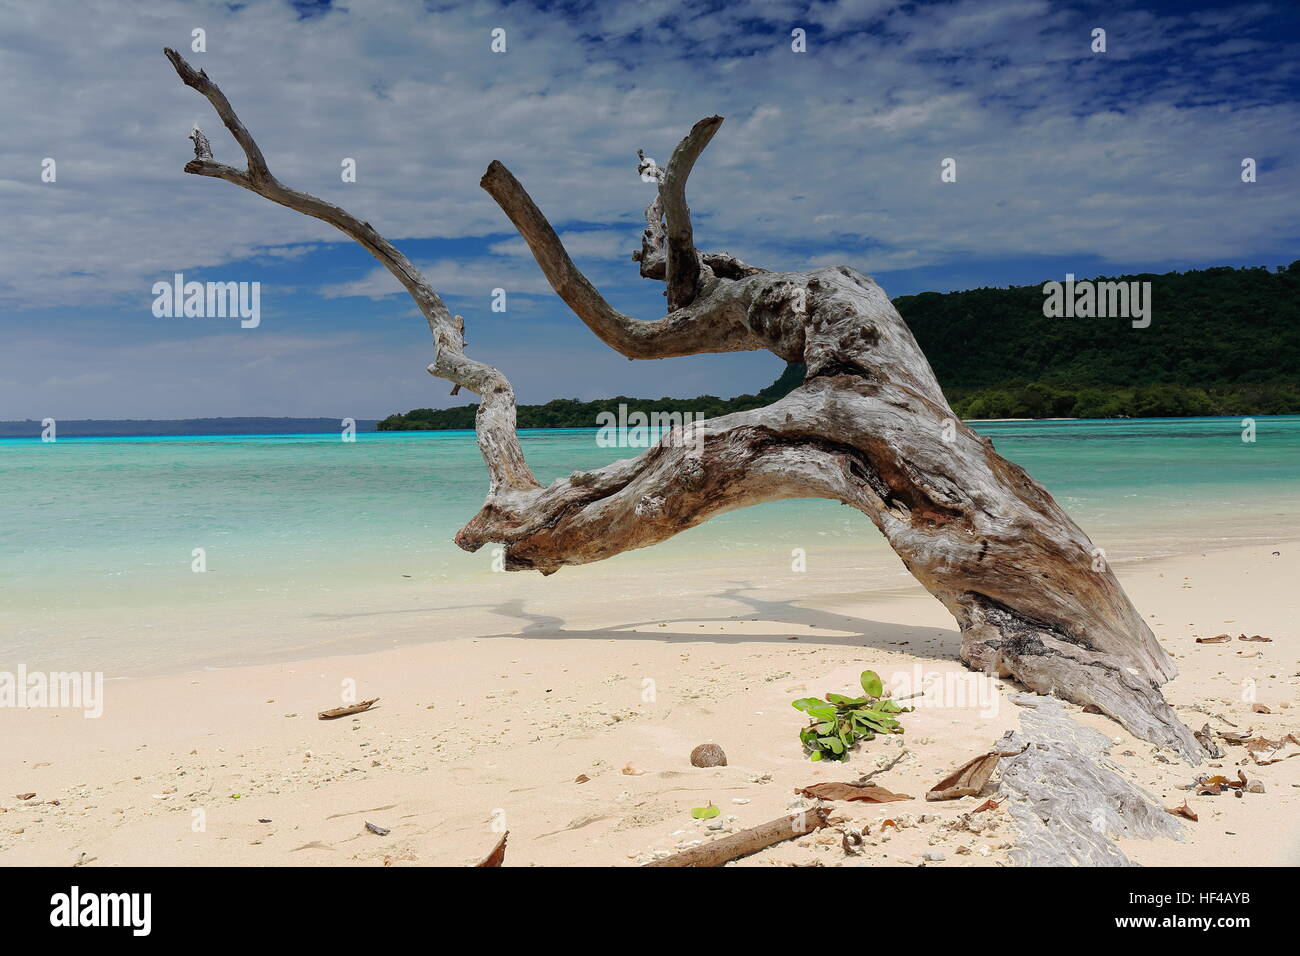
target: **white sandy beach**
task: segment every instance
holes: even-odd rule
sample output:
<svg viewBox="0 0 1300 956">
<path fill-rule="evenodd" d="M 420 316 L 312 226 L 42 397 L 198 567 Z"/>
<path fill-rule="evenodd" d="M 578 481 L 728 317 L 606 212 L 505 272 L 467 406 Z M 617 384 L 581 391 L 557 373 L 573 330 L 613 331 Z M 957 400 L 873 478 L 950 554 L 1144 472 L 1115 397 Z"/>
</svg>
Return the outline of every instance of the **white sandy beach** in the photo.
<svg viewBox="0 0 1300 956">
<path fill-rule="evenodd" d="M 531 578 L 525 591 L 549 587 L 570 614 L 534 620 L 526 636 L 462 637 L 380 652 L 108 682 L 103 717 L 50 709 L 8 710 L 0 766 L 0 865 L 465 865 L 482 857 L 508 827 L 507 865 L 634 865 L 693 842 L 787 814 L 799 785 L 856 778 L 906 749 L 908 756 L 873 782 L 916 799 L 875 806 L 835 804 L 836 817 L 870 828 L 865 854 L 847 857 L 833 828 L 764 850 L 739 865 L 918 865 L 925 851 L 943 852 L 942 866 L 1004 865 L 1014 833 L 1001 812 L 984 812 L 980 835 L 953 824 L 985 798 L 926 803 L 922 795 L 939 779 L 1019 725 L 1013 684 L 999 682 L 982 706 L 924 706 L 905 716 L 906 735 L 863 743 L 846 764 L 811 763 L 799 753 L 796 697 L 854 690 L 860 670 L 872 667 L 903 693 L 916 672 L 929 681 L 983 681 L 956 663 L 957 632 L 945 609 L 917 586 L 855 591 L 852 572 L 839 573 L 840 593 L 795 600 L 786 584 L 748 589 L 748 608 L 727 601 L 684 617 L 654 593 L 594 604 L 581 575 Z M 1165 692 L 1188 725 L 1231 729 L 1193 704 L 1271 738 L 1300 729 L 1300 598 L 1295 587 L 1300 546 L 1282 542 L 1127 564 L 1117 573 L 1182 670 Z M 1266 792 L 1198 798 L 1178 789 L 1195 775 L 1191 767 L 1153 759 L 1154 750 L 1112 722 L 1070 706 L 1077 719 L 1112 736 L 1114 762 L 1167 807 L 1188 801 L 1199 814 L 1182 841 L 1127 841 L 1122 849 L 1138 863 L 1217 866 L 1248 859 L 1255 865 L 1300 864 L 1300 759 L 1243 768 Z M 357 717 L 321 722 L 315 712 L 339 704 L 344 680 L 380 703 Z M 718 742 L 730 759 L 727 767 L 694 769 L 687 755 L 702 742 Z M 689 812 L 711 802 L 723 810 L 724 831 L 710 831 Z M 1241 691 L 1248 680 L 1270 713 L 1255 713 Z M 1246 753 L 1230 746 L 1221 766 L 1230 777 Z M 1197 645 L 1194 637 L 1233 633 L 1232 643 Z M 1238 642 L 1240 632 L 1272 637 L 1272 643 Z M 392 830 L 386 837 L 365 831 L 366 821 Z M 520 575 L 501 575 L 506 590 Z"/>
</svg>

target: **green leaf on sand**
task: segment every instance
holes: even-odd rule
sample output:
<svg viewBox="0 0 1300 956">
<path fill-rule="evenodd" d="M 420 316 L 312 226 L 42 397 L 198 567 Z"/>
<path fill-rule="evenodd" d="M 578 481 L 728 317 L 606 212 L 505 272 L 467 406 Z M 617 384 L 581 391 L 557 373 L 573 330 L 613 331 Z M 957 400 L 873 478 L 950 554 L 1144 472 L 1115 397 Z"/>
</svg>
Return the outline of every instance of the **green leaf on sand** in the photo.
<svg viewBox="0 0 1300 956">
<path fill-rule="evenodd" d="M 903 733 L 903 728 L 895 716 L 913 710 L 884 697 L 883 682 L 876 672 L 868 670 L 860 674 L 860 682 L 866 696 L 853 698 L 837 693 L 827 693 L 824 700 L 807 696 L 792 702 L 792 706 L 808 715 L 811 721 L 800 732 L 799 737 L 804 750 L 813 761 L 846 759 L 849 751 L 861 740 L 873 740 L 877 734 Z M 697 816 L 708 807 L 692 812 Z"/>
</svg>

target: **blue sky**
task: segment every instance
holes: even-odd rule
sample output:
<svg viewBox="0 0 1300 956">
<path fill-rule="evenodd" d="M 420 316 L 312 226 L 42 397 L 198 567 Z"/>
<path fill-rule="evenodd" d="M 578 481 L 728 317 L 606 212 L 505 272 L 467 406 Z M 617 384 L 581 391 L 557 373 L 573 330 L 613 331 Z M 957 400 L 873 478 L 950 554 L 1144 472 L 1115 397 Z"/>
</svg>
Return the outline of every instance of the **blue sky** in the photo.
<svg viewBox="0 0 1300 956">
<path fill-rule="evenodd" d="M 323 225 L 221 181 L 183 175 L 192 123 L 208 131 L 217 159 L 242 165 L 240 154 L 201 96 L 181 85 L 160 52 L 172 44 L 221 84 L 282 181 L 345 206 L 396 242 L 467 321 L 470 354 L 503 368 L 524 403 L 559 397 L 732 395 L 768 385 L 782 364 L 766 352 L 631 363 L 599 344 L 551 293 L 503 215 L 476 183 L 490 160 L 506 162 L 565 237 L 573 257 L 618 308 L 648 319 L 662 314 L 661 286 L 639 278 L 632 261 L 650 188 L 635 175 L 638 147 L 663 162 L 693 121 L 716 112 L 728 118 L 692 175 L 689 192 L 698 244 L 777 270 L 845 263 L 874 276 L 891 295 L 1043 281 L 1050 278 L 1233 265 L 1282 265 L 1299 257 L 1300 15 L 1292 2 L 1079 4 L 1008 0 L 913 3 L 752 0 L 723 4 L 363 0 L 347 3 L 93 3 L 72 17 L 59 5 L 0 0 L 0 211 L 0 419 L 302 415 L 364 418 L 463 401 L 423 371 L 433 354 L 424 321 L 373 258 Z M 151 285 L 179 271 L 189 279 L 262 283 L 262 324 L 252 330 L 230 320 L 154 318 Z M 1240 162 L 1257 159 L 1258 183 L 1241 183 Z M 944 157 L 957 159 L 957 183 L 939 181 Z M 507 289 L 507 312 L 490 311 L 490 291 Z M 40 182 L 42 158 L 56 159 L 57 182 Z M 189 51 L 193 28 L 206 30 L 207 53 Z M 807 30 L 808 52 L 790 50 L 793 28 Z M 357 160 L 357 182 L 340 181 L 343 158 Z M 506 30 L 507 52 L 490 52 L 492 29 Z M 1106 29 L 1107 52 L 1090 51 L 1092 29 Z"/>
</svg>

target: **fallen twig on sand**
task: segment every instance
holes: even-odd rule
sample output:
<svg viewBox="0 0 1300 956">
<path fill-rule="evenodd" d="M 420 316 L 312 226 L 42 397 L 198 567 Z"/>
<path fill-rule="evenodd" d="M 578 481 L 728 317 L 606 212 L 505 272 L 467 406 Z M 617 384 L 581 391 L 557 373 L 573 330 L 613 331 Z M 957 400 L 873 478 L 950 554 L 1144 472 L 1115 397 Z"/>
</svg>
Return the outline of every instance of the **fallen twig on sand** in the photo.
<svg viewBox="0 0 1300 956">
<path fill-rule="evenodd" d="M 891 769 L 904 759 L 910 755 L 909 749 L 903 749 L 897 754 L 880 767 L 861 776 L 856 782 L 857 785 L 865 785 L 874 777 Z"/>
<path fill-rule="evenodd" d="M 789 814 L 725 838 L 691 848 L 645 865 L 649 867 L 716 867 L 766 848 L 777 843 L 804 835 L 827 825 L 826 810 L 819 808 Z"/>
<path fill-rule="evenodd" d="M 350 705 L 326 710 L 318 713 L 318 719 L 323 720 L 330 720 L 362 712 L 367 710 L 377 702 L 380 698 L 376 698 L 364 701 Z"/>
<path fill-rule="evenodd" d="M 1230 726 L 1239 726 L 1223 715 L 1219 713 L 1212 711 L 1202 704 L 1198 703 L 1187 705 L 1190 709 L 1214 718 Z"/>
<path fill-rule="evenodd" d="M 506 831 L 501 837 L 499 842 L 495 847 L 482 861 L 474 865 L 477 867 L 501 867 L 504 861 L 504 857 L 509 831 Z"/>
</svg>

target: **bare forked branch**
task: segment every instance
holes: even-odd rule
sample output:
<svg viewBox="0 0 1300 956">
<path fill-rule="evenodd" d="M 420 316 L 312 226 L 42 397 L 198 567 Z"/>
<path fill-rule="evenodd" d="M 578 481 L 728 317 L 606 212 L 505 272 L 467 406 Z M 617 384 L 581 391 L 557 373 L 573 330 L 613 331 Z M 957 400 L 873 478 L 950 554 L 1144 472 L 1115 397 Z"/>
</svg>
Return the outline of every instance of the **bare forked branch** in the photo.
<svg viewBox="0 0 1300 956">
<path fill-rule="evenodd" d="M 700 277 L 700 261 L 694 246 L 690 212 L 685 199 L 685 185 L 695 162 L 723 122 L 723 117 L 715 115 L 698 121 L 674 151 L 658 188 L 666 222 L 668 303 L 669 311 L 689 305 L 697 296 Z"/>
<path fill-rule="evenodd" d="M 734 309 L 722 308 L 723 302 L 703 301 L 698 308 L 683 308 L 655 321 L 636 320 L 613 308 L 574 264 L 551 225 L 519 182 L 501 162 L 492 161 L 479 184 L 496 200 L 528 245 L 553 290 L 600 339 L 629 359 L 650 359 L 705 353 L 752 350 L 767 347 L 749 332 Z"/>
<path fill-rule="evenodd" d="M 165 54 L 176 70 L 183 83 L 203 94 L 211 103 L 218 115 L 244 152 L 247 160 L 247 176 L 254 181 L 272 179 L 271 175 L 260 149 L 247 129 L 242 125 L 226 97 L 215 83 L 208 78 L 205 71 L 196 71 L 173 49 L 165 47 Z"/>
<path fill-rule="evenodd" d="M 473 391 L 483 397 L 476 418 L 478 441 L 490 476 L 492 492 L 537 488 L 538 484 L 527 466 L 516 434 L 516 408 L 513 390 L 505 376 L 493 367 L 464 356 L 463 324 L 458 324 L 442 300 L 416 267 L 374 228 L 339 207 L 311 195 L 288 188 L 275 179 L 256 141 L 239 119 L 224 93 L 203 71 L 195 71 L 173 48 L 163 50 L 183 82 L 205 96 L 246 155 L 247 168 L 240 169 L 214 161 L 207 139 L 197 127 L 191 135 L 197 156 L 184 166 L 187 173 L 223 179 L 294 210 L 329 223 L 360 243 L 400 281 L 425 317 L 434 340 L 436 358 L 427 371 Z"/>
<path fill-rule="evenodd" d="M 676 148 L 672 160 L 677 169 L 666 191 L 665 184 L 667 171 L 645 155 L 644 150 L 638 150 L 638 172 L 642 177 L 657 184 L 655 196 L 645 209 L 646 226 L 642 236 L 642 247 L 632 258 L 640 263 L 640 274 L 646 278 L 669 281 L 668 296 L 670 309 L 694 300 L 703 279 L 699 264 L 705 265 L 714 277 L 734 280 L 764 273 L 768 270 L 749 265 L 728 253 L 708 253 L 695 251 L 689 211 L 684 196 L 685 183 L 694 162 L 723 120 L 717 116 L 700 121 Z M 669 269 L 670 257 L 678 263 L 674 271 Z M 670 229 L 676 237 L 675 243 L 670 241 Z M 685 298 L 689 289 L 690 299 Z"/>
</svg>

